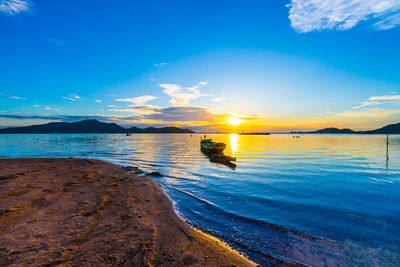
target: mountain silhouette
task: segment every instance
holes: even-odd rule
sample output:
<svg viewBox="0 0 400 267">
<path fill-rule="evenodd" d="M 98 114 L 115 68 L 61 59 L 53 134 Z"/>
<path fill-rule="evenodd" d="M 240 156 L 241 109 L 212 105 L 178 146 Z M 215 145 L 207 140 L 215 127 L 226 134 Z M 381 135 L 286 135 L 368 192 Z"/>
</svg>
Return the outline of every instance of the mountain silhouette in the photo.
<svg viewBox="0 0 400 267">
<path fill-rule="evenodd" d="M 20 127 L 16 127 L 10 128 L 0 129 L 0 134 L 11 134 L 24 133 L 26 134 L 31 133 L 35 134 L 46 133 L 195 133 L 192 131 L 187 129 L 183 129 L 176 127 L 169 127 L 157 128 L 151 127 L 143 129 L 136 127 L 132 127 L 128 129 L 122 127 L 115 123 L 109 123 L 101 122 L 97 120 L 84 120 L 77 122 L 53 122 L 45 124 Z"/>
<path fill-rule="evenodd" d="M 391 124 L 377 129 L 372 131 L 364 131 L 364 133 L 377 134 L 400 134 L 400 123 L 395 123 L 397 124 Z"/>
<path fill-rule="evenodd" d="M 391 124 L 374 130 L 362 131 L 354 131 L 350 129 L 344 128 L 345 129 L 333 128 L 326 128 L 314 131 L 306 132 L 292 132 L 295 133 L 305 133 L 326 134 L 400 134 L 400 123 L 395 123 L 397 124 Z"/>
</svg>

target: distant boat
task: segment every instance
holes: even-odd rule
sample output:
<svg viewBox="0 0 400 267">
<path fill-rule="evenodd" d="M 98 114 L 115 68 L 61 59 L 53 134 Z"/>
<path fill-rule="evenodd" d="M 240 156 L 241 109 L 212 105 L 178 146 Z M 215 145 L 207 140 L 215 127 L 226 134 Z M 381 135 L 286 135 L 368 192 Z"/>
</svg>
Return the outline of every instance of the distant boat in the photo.
<svg viewBox="0 0 400 267">
<path fill-rule="evenodd" d="M 126 133 L 126 136 L 131 136 L 133 134 L 131 133 Z"/>
<path fill-rule="evenodd" d="M 266 132 L 251 132 L 247 133 L 243 132 L 238 134 L 241 135 L 270 135 L 270 133 Z"/>
<path fill-rule="evenodd" d="M 200 143 L 202 151 L 209 154 L 218 154 L 222 153 L 225 148 L 226 148 L 226 144 L 224 143 L 218 142 L 220 143 L 213 142 L 212 139 L 202 139 Z"/>
</svg>

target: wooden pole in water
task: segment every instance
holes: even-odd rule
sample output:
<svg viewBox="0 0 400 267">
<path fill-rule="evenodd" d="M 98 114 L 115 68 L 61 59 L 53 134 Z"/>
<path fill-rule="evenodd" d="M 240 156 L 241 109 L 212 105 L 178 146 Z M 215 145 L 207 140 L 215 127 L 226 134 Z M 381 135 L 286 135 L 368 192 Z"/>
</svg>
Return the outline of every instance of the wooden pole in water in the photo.
<svg viewBox="0 0 400 267">
<path fill-rule="evenodd" d="M 389 139 L 389 134 L 387 134 L 386 150 L 386 168 L 388 168 L 389 155 L 388 154 Z"/>
</svg>

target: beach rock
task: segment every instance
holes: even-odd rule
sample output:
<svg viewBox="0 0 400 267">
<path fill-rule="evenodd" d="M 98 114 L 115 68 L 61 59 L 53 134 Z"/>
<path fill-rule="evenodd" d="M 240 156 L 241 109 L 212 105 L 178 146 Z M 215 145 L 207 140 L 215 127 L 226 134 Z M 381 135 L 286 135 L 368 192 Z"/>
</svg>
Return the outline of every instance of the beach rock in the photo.
<svg viewBox="0 0 400 267">
<path fill-rule="evenodd" d="M 134 166 L 125 166 L 127 167 L 123 167 L 123 169 L 129 172 L 132 172 L 136 174 L 141 174 L 145 172 L 138 167 Z"/>
<path fill-rule="evenodd" d="M 156 177 L 163 177 L 164 175 L 157 171 L 152 171 L 154 172 L 149 172 L 145 175 Z"/>
</svg>

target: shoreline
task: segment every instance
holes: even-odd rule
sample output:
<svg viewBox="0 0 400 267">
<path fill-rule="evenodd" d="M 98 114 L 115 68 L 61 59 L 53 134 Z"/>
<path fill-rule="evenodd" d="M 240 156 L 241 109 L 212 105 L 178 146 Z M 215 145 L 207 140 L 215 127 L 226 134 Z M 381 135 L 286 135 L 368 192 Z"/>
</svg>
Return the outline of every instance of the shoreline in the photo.
<svg viewBox="0 0 400 267">
<path fill-rule="evenodd" d="M 175 210 L 173 202 L 162 187 L 147 176 L 138 176 L 125 170 L 120 166 L 99 160 L 70 158 L 40 158 L 36 159 L 0 158 L 0 232 L 2 236 L 0 240 L 0 265 L 33 265 L 82 264 L 154 266 L 164 265 L 181 266 L 256 266 L 256 264 L 224 242 L 191 226 Z"/>
</svg>

